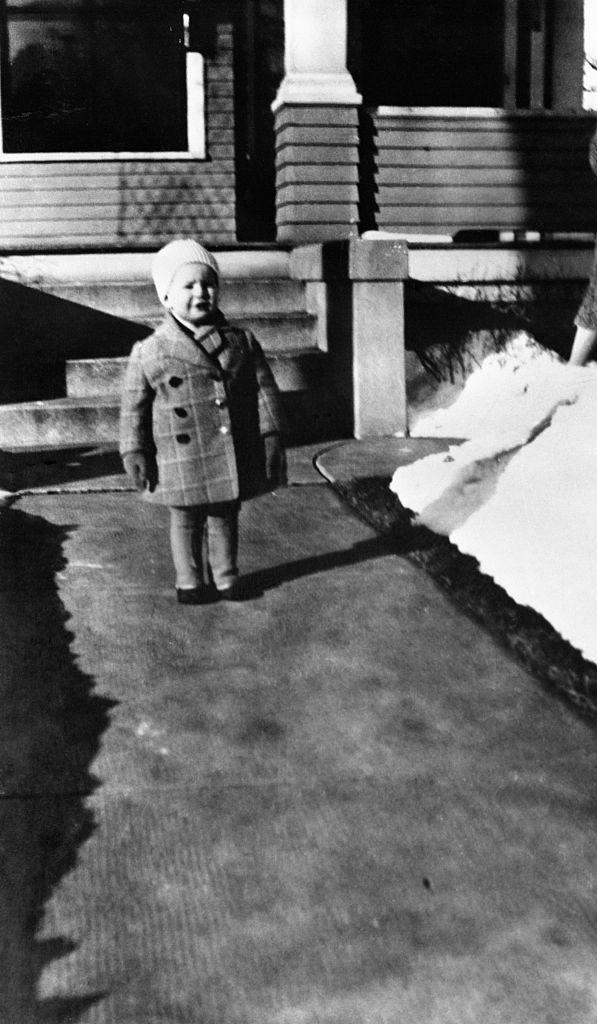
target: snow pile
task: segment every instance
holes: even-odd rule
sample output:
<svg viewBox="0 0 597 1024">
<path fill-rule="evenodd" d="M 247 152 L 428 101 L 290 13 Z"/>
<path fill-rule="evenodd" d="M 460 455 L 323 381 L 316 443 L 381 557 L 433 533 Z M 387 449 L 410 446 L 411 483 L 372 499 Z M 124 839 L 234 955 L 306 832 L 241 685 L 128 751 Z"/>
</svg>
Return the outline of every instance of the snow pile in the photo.
<svg viewBox="0 0 597 1024">
<path fill-rule="evenodd" d="M 487 356 L 479 368 L 468 377 L 461 393 L 449 408 L 438 409 L 414 419 L 410 430 L 411 436 L 439 436 L 459 438 L 495 437 L 496 443 L 503 448 L 524 442 L 541 421 L 549 418 L 557 404 L 564 399 L 567 389 L 575 393 L 574 369 L 571 376 L 565 371 L 571 370 L 556 355 L 542 348 L 529 335 L 521 334 L 510 340 L 502 350 Z"/>
<path fill-rule="evenodd" d="M 459 398 L 449 409 L 437 411 L 418 423 L 417 435 L 467 437 L 466 443 L 451 446 L 448 453 L 431 456 L 397 470 L 391 484 L 404 506 L 416 512 L 418 521 L 445 535 L 464 553 L 475 556 L 482 571 L 493 577 L 518 603 L 532 607 L 588 659 L 597 663 L 597 534 L 592 523 L 597 497 L 597 365 L 572 367 L 521 337 L 500 354 L 489 356 L 467 382 Z"/>
</svg>

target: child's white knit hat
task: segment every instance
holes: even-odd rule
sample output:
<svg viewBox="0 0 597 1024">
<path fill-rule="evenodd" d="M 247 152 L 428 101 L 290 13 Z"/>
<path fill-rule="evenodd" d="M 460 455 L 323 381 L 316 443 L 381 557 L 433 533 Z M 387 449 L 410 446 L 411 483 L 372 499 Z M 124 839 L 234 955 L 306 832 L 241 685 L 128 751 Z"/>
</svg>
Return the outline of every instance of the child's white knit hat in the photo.
<svg viewBox="0 0 597 1024">
<path fill-rule="evenodd" d="M 188 238 L 171 241 L 158 251 L 154 258 L 152 266 L 152 277 L 161 303 L 165 304 L 168 290 L 176 273 L 181 266 L 194 263 L 204 264 L 211 268 L 219 278 L 219 268 L 216 260 L 212 254 L 199 243 L 193 239 Z"/>
</svg>

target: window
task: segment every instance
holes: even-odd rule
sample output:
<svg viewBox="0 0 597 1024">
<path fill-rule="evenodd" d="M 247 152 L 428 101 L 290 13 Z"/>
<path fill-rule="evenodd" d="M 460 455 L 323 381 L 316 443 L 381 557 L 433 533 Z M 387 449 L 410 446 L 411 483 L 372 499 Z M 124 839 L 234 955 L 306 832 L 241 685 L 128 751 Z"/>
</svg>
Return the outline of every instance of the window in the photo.
<svg viewBox="0 0 597 1024">
<path fill-rule="evenodd" d="M 202 56 L 189 51 L 189 15 L 178 0 L 4 0 L 3 13 L 0 87 L 1 91 L 3 154 L 72 154 L 193 152 L 202 156 Z"/>
</svg>

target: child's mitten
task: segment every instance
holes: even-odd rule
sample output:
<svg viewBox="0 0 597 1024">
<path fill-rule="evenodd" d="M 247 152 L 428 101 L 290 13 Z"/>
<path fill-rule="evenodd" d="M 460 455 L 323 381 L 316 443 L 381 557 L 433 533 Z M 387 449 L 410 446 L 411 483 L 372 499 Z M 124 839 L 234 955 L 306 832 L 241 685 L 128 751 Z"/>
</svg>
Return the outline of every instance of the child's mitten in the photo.
<svg viewBox="0 0 597 1024">
<path fill-rule="evenodd" d="M 123 464 L 127 475 L 136 489 L 140 491 L 144 490 L 147 484 L 148 480 L 147 457 L 141 452 L 129 452 L 123 456 Z"/>
<path fill-rule="evenodd" d="M 273 487 L 284 486 L 287 482 L 287 469 L 286 454 L 279 434 L 272 433 L 264 436 L 263 438 L 265 453 L 265 463 L 266 479 L 269 486 Z"/>
</svg>

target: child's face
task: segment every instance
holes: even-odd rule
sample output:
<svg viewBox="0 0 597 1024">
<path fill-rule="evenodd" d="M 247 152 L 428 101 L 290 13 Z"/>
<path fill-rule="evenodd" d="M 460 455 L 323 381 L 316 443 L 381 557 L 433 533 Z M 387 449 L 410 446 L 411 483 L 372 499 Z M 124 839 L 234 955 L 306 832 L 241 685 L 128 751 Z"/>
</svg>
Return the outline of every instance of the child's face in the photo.
<svg viewBox="0 0 597 1024">
<path fill-rule="evenodd" d="M 178 269 L 170 285 L 166 299 L 166 306 L 175 316 L 196 326 L 211 322 L 217 308 L 219 288 L 217 276 L 211 267 L 204 264 L 186 264 Z"/>
</svg>

